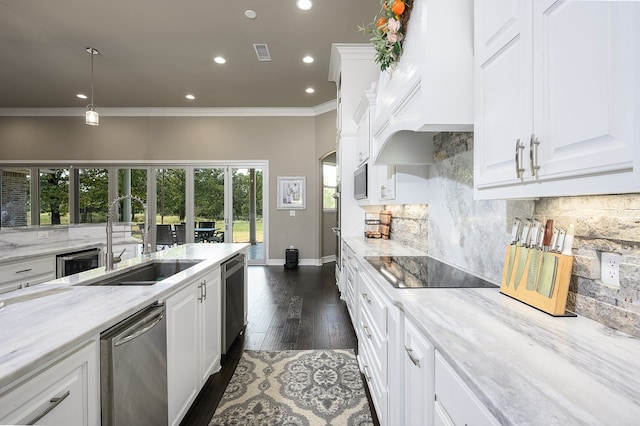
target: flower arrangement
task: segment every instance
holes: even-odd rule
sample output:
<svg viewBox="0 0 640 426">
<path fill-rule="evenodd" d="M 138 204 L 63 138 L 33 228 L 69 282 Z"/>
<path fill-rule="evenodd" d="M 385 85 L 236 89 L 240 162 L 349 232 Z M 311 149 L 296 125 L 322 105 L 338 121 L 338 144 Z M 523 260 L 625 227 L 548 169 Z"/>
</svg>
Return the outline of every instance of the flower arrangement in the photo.
<svg viewBox="0 0 640 426">
<path fill-rule="evenodd" d="M 378 16 L 375 17 L 373 22 L 365 26 L 359 26 L 359 30 L 371 35 L 371 41 L 376 51 L 375 61 L 380 64 L 380 70 L 385 71 L 389 66 L 393 68 L 399 59 L 402 53 L 402 45 L 405 38 L 407 25 L 411 9 L 411 0 L 381 0 L 381 9 Z"/>
</svg>

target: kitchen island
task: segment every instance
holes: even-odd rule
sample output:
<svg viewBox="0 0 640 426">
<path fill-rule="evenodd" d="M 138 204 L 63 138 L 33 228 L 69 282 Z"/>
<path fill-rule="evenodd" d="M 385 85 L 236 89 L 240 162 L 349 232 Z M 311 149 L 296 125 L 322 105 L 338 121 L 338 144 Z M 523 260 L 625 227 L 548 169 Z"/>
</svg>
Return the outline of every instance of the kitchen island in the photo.
<svg viewBox="0 0 640 426">
<path fill-rule="evenodd" d="M 99 268 L 0 295 L 0 342 L 0 398 L 4 397 L 22 382 L 39 374 L 68 354 L 90 341 L 98 341 L 100 333 L 151 304 L 164 301 L 189 286 L 192 281 L 217 268 L 221 263 L 239 253 L 246 251 L 248 244 L 187 244 L 154 253 L 145 258 L 130 259 L 117 264 L 112 272 Z M 171 259 L 186 260 L 202 260 L 195 265 L 152 285 L 140 286 L 99 286 L 85 285 L 105 279 L 154 260 L 162 261 Z"/>
<path fill-rule="evenodd" d="M 394 289 L 367 261 L 360 261 L 366 256 L 410 255 L 419 254 L 391 241 L 371 240 L 348 236 L 344 241 L 358 260 L 358 272 L 373 281 L 376 293 L 399 310 L 405 321 L 415 328 L 431 347 L 422 362 L 430 365 L 431 397 L 438 400 L 439 365 L 447 364 L 482 407 L 489 412 L 487 424 L 532 425 L 607 424 L 626 425 L 637 424 L 640 415 L 640 340 L 583 317 L 555 318 L 500 293 L 498 288 L 447 289 L 441 288 Z M 394 369 L 400 362 L 390 363 L 396 348 L 389 337 L 389 398 L 393 401 L 404 390 L 393 387 Z M 430 404 L 429 395 L 422 395 L 423 406 Z M 402 345 L 399 352 L 405 359 L 409 359 Z M 405 394 L 401 400 L 410 400 L 413 395 Z M 411 347 L 405 340 L 404 347 Z M 453 408 L 449 415 L 454 418 Z M 394 412 L 390 402 L 389 411 Z"/>
</svg>

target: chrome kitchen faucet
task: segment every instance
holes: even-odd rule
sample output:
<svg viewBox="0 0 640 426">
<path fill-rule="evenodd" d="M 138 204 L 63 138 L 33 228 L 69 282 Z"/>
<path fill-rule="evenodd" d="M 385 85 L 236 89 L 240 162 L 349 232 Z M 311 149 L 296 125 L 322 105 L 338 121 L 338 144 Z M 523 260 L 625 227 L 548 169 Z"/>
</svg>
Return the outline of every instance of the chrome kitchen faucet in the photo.
<svg viewBox="0 0 640 426">
<path fill-rule="evenodd" d="M 112 233 L 113 231 L 113 221 L 115 213 L 115 207 L 119 201 L 129 199 L 138 201 L 143 206 L 145 219 L 144 226 L 141 230 L 141 234 L 143 249 L 143 255 L 149 255 L 149 248 L 146 240 L 147 232 L 149 225 L 148 210 L 145 202 L 141 199 L 133 195 L 124 195 L 114 199 L 108 206 L 108 210 L 106 230 L 107 238 L 107 247 L 105 255 L 106 259 L 105 266 L 106 271 L 112 271 L 114 266 L 113 241 Z M 124 253 L 124 249 L 118 257 L 119 261 L 121 256 Z"/>
</svg>

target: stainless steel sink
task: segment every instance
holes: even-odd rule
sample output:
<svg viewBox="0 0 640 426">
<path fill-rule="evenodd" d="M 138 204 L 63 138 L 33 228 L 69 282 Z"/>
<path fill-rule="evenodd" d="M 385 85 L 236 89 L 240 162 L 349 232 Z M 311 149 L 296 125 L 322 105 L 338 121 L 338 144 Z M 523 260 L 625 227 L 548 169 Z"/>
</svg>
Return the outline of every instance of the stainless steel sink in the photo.
<svg viewBox="0 0 640 426">
<path fill-rule="evenodd" d="M 167 278 L 191 267 L 203 260 L 157 260 L 140 266 L 133 269 L 87 285 L 98 286 L 145 286 L 152 285 Z"/>
</svg>

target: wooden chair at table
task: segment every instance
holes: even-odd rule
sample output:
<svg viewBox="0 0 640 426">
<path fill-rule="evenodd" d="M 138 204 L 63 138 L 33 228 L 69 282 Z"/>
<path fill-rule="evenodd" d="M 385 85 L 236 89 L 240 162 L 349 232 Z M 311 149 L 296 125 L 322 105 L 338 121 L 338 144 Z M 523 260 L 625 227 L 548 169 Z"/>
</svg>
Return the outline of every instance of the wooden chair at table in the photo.
<svg viewBox="0 0 640 426">
<path fill-rule="evenodd" d="M 157 224 L 156 227 L 156 247 L 162 247 L 162 249 L 166 248 L 167 246 L 171 247 L 176 243 L 174 234 L 173 233 L 171 224 Z"/>
</svg>

